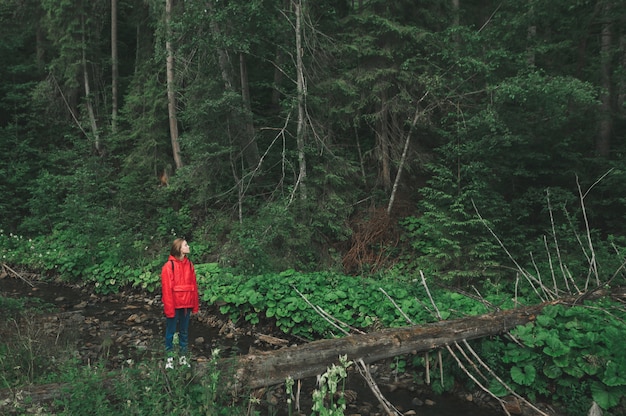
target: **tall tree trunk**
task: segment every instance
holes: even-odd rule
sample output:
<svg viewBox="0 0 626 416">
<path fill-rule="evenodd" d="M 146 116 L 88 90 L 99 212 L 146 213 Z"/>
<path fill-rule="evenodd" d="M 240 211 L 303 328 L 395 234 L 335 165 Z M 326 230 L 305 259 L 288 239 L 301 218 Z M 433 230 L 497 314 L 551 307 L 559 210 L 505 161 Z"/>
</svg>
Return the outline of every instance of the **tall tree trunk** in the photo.
<svg viewBox="0 0 626 416">
<path fill-rule="evenodd" d="M 612 127 L 611 95 L 612 97 L 611 76 L 611 57 L 612 35 L 612 17 L 610 16 L 611 10 L 610 4 L 607 2 L 602 6 L 602 11 L 603 21 L 601 31 L 601 45 L 600 49 L 601 75 L 601 79 L 603 90 L 601 97 L 601 112 L 600 116 L 598 136 L 596 144 L 596 151 L 599 156 L 604 157 L 609 157 L 610 153 Z"/>
<path fill-rule="evenodd" d="M 392 210 L 395 199 L 396 194 L 399 186 L 401 176 L 406 160 L 408 153 L 409 146 L 412 134 L 421 112 L 420 109 L 420 105 L 421 101 L 425 98 L 427 94 L 425 94 L 420 100 L 416 106 L 415 114 L 409 128 L 405 141 L 402 154 L 398 168 L 398 171 L 395 178 L 392 190 L 387 209 L 387 214 L 390 215 Z"/>
<path fill-rule="evenodd" d="M 626 81 L 622 76 L 622 78 L 618 85 L 617 98 L 617 103 L 616 108 L 621 112 L 621 116 L 624 117 L 626 114 L 625 109 L 626 111 L 625 103 L 626 105 Z M 622 34 L 620 38 L 620 45 L 619 49 L 620 53 L 620 60 L 621 68 L 626 68 L 626 34 Z"/>
<path fill-rule="evenodd" d="M 529 67 L 535 67 L 535 49 L 533 44 L 535 41 L 537 28 L 534 23 L 528 26 L 527 33 L 527 44 L 528 42 L 527 51 L 527 63 Z M 529 0 L 530 9 L 529 14 L 530 18 L 534 20 L 535 18 L 534 8 L 531 1 Z"/>
<path fill-rule="evenodd" d="M 243 135 L 241 139 L 242 151 L 247 163 L 250 168 L 254 168 L 259 165 L 260 157 L 255 137 L 255 133 L 249 88 L 247 66 L 245 54 L 241 52 L 240 55 L 240 77 L 242 101 L 244 122 L 244 128 Z"/>
<path fill-rule="evenodd" d="M 84 16 L 81 16 L 81 27 L 82 31 L 81 35 L 82 47 L 82 60 L 83 80 L 85 96 L 85 101 L 92 134 L 94 141 L 94 146 L 97 153 L 101 156 L 104 154 L 100 138 L 95 112 L 93 106 L 90 87 L 88 66 L 86 54 L 87 45 L 86 44 L 85 29 L 86 31 Z"/>
<path fill-rule="evenodd" d="M 36 31 L 36 61 L 39 68 L 42 69 L 45 67 L 45 53 L 46 49 L 45 48 L 46 40 L 45 29 L 39 26 Z"/>
<path fill-rule="evenodd" d="M 460 25 L 460 0 L 451 0 L 451 4 L 453 13 L 453 26 L 457 27 L 458 26 Z"/>
<path fill-rule="evenodd" d="M 279 109 L 280 103 L 280 99 L 281 95 L 280 86 L 282 81 L 283 75 L 281 69 L 283 58 L 282 52 L 278 46 L 276 50 L 273 83 L 273 87 L 271 100 L 272 106 Z"/>
<path fill-rule="evenodd" d="M 173 4 L 174 0 L 166 0 L 165 20 L 166 30 L 166 52 L 167 56 L 166 60 L 168 109 L 170 133 L 171 144 L 175 165 L 177 169 L 182 167 L 183 163 L 180 151 L 179 136 L 177 114 L 177 106 L 175 82 L 175 75 L 174 71 L 175 63 L 174 59 L 173 34 L 171 23 Z"/>
<path fill-rule="evenodd" d="M 118 101 L 118 75 L 119 77 L 118 65 L 117 30 L 117 0 L 111 0 L 111 48 L 112 82 L 112 94 L 111 125 L 112 132 L 114 135 L 117 131 Z"/>
<path fill-rule="evenodd" d="M 279 109 L 280 105 L 281 91 L 281 86 L 283 78 L 284 78 L 282 68 L 285 56 L 283 52 L 280 43 L 276 48 L 274 65 L 273 86 L 271 102 L 275 109 Z M 289 10 L 290 6 L 291 0 L 283 0 L 282 5 L 283 10 Z M 281 34 L 281 40 L 283 37 Z"/>
<path fill-rule="evenodd" d="M 298 110 L 297 129 L 296 136 L 298 153 L 299 171 L 296 187 L 300 186 L 300 196 L 303 200 L 307 198 L 306 183 L 307 170 L 305 149 L 306 145 L 305 137 L 306 133 L 306 119 L 305 105 L 306 97 L 306 87 L 304 75 L 302 36 L 302 0 L 296 0 L 294 4 L 296 21 L 295 26 L 296 56 L 297 86 L 297 104 Z"/>
<path fill-rule="evenodd" d="M 381 108 L 377 132 L 376 131 L 378 154 L 380 166 L 380 171 L 379 175 L 385 190 L 390 190 L 391 186 L 391 167 L 390 142 L 388 105 L 386 92 L 382 91 L 381 94 Z"/>
<path fill-rule="evenodd" d="M 254 133 L 254 127 L 251 108 L 248 81 L 247 68 L 244 55 L 240 54 L 239 59 L 241 83 L 241 107 L 237 113 L 242 115 L 244 121 L 232 119 L 236 137 L 240 147 L 242 155 L 249 168 L 255 168 L 260 163 L 260 157 Z M 236 82 L 232 63 L 228 51 L 223 48 L 217 47 L 218 62 L 225 90 L 226 92 L 236 92 L 235 87 Z M 209 25 L 215 38 L 219 38 L 223 36 L 222 29 L 214 18 Z M 215 5 L 211 2 L 207 2 L 207 8 L 212 15 L 215 15 Z"/>
</svg>

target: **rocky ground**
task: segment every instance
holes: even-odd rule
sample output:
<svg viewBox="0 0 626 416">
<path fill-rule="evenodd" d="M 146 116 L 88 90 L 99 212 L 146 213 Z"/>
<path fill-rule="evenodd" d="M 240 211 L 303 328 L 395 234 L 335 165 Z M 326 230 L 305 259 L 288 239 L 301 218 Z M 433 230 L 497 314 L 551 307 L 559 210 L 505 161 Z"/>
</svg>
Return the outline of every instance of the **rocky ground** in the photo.
<svg viewBox="0 0 626 416">
<path fill-rule="evenodd" d="M 37 324 L 49 339 L 54 339 L 55 344 L 73 344 L 83 363 L 106 362 L 108 367 L 117 368 L 127 365 L 133 360 L 162 357 L 164 322 L 159 294 L 132 292 L 105 296 L 92 294 L 89 288 L 68 287 L 60 284 L 38 283 L 32 287 L 14 278 L 0 279 L 0 292 L 3 296 L 39 298 L 55 306 L 51 311 L 37 318 Z M 462 392 L 445 397 L 435 396 L 415 375 L 407 373 L 395 374 L 388 363 L 382 362 L 371 366 L 370 370 L 382 395 L 405 415 L 419 415 L 444 416 L 461 414 L 486 416 L 504 414 L 484 392 Z M 290 338 L 273 330 L 271 322 L 254 326 L 233 322 L 220 314 L 216 306 L 202 305 L 200 313 L 193 316 L 190 328 L 190 349 L 193 363 L 202 363 L 209 359 L 212 350 L 219 349 L 221 357 L 244 354 L 251 350 L 264 350 L 282 348 L 304 341 Z M 350 402 L 346 414 L 371 416 L 385 413 L 378 398 L 354 370 L 349 373 L 346 392 Z M 284 388 L 279 386 L 257 391 L 266 414 L 286 414 L 287 405 Z M 311 393 L 315 386 L 315 380 L 304 380 L 299 398 L 303 414 L 310 414 Z M 516 399 L 510 398 L 509 414 L 534 414 L 522 408 Z"/>
</svg>

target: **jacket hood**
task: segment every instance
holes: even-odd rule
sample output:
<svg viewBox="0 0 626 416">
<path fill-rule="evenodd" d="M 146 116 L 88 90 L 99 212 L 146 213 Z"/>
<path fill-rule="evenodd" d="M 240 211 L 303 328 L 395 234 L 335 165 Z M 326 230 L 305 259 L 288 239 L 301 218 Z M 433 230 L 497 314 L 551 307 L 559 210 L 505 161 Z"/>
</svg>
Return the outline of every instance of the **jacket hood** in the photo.
<svg viewBox="0 0 626 416">
<path fill-rule="evenodd" d="M 188 257 L 184 256 L 182 260 L 180 260 L 174 256 L 169 254 L 168 261 L 174 261 L 179 263 L 183 263 L 187 261 L 189 261 Z"/>
</svg>

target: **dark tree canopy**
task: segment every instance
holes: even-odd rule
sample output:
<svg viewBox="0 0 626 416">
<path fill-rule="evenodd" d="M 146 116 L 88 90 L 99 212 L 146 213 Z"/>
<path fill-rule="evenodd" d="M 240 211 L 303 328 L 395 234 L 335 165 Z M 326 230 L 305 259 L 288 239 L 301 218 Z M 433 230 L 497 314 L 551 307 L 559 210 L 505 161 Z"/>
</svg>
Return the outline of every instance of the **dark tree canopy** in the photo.
<svg viewBox="0 0 626 416">
<path fill-rule="evenodd" d="M 144 264 L 176 234 L 196 242 L 198 261 L 217 261 L 245 272 L 331 268 L 356 273 L 395 269 L 408 275 L 425 268 L 450 281 L 465 282 L 506 273 L 507 258 L 479 218 L 479 214 L 514 253 L 527 253 L 543 246 L 543 236 L 558 232 L 565 253 L 577 250 L 576 234 L 591 230 L 607 253 L 625 246 L 624 151 L 626 79 L 623 23 L 626 11 L 623 1 L 464 1 L 354 0 L 348 1 L 264 0 L 213 2 L 157 1 L 117 0 L 117 22 L 111 22 L 111 2 L 78 0 L 62 2 L 5 0 L 1 3 L 0 148 L 4 156 L 0 162 L 0 222 L 4 233 L 50 238 L 89 253 L 75 262 L 84 265 L 107 261 Z M 112 58 L 112 39 L 116 39 L 117 57 Z"/>
</svg>

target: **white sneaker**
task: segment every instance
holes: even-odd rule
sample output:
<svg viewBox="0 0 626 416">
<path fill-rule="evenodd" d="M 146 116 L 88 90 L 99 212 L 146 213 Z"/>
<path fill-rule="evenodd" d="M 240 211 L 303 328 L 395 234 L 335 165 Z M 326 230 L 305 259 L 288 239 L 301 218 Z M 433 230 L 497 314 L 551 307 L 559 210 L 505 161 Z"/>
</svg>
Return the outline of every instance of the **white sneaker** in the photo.
<svg viewBox="0 0 626 416">
<path fill-rule="evenodd" d="M 173 357 L 168 357 L 166 361 L 165 369 L 173 369 L 174 367 L 174 362 Z"/>
<path fill-rule="evenodd" d="M 185 356 L 181 356 L 180 358 L 179 356 L 179 365 L 182 366 L 191 367 L 187 360 Z"/>
</svg>

